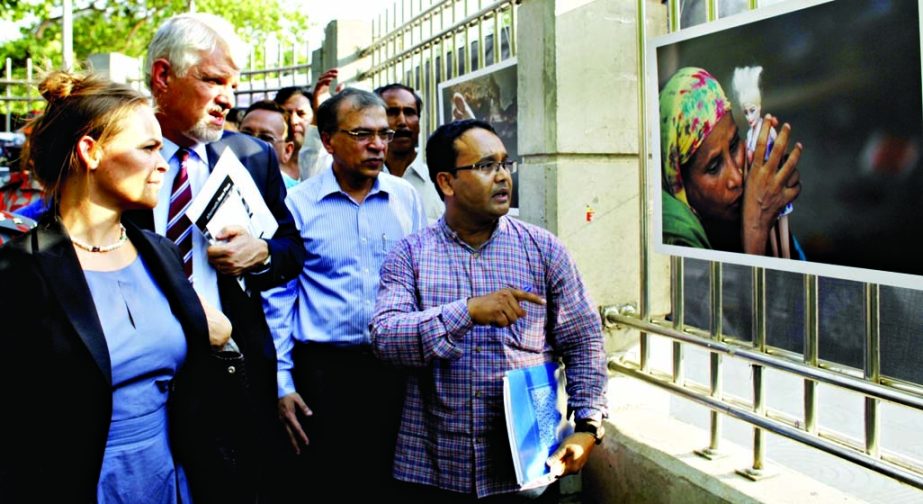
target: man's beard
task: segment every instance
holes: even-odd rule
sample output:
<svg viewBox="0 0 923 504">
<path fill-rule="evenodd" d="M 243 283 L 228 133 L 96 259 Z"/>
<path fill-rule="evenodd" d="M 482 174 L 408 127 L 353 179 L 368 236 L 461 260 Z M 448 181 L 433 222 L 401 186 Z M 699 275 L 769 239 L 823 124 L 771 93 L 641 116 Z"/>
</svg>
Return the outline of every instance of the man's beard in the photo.
<svg viewBox="0 0 923 504">
<path fill-rule="evenodd" d="M 206 115 L 197 122 L 187 133 L 201 143 L 208 143 L 220 140 L 223 134 L 223 128 L 214 126 L 209 124 L 211 117 L 210 115 Z"/>
</svg>

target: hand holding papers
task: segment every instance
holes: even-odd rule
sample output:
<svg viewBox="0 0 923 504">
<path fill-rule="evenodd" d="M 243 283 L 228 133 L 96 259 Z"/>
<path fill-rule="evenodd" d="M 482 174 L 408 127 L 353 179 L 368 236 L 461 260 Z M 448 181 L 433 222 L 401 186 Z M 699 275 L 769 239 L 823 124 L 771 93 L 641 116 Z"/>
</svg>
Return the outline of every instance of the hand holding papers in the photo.
<svg viewBox="0 0 923 504">
<path fill-rule="evenodd" d="M 507 428 L 517 480 L 523 490 L 551 484 L 557 476 L 546 464 L 548 457 L 554 453 L 564 438 L 572 432 L 573 428 L 566 418 L 567 397 L 564 387 L 563 369 L 555 362 L 549 362 L 526 368 L 508 371 L 503 380 L 504 407 Z"/>
<path fill-rule="evenodd" d="M 190 205 L 186 215 L 212 245 L 209 249 L 209 260 L 220 272 L 236 276 L 253 266 L 254 244 L 266 245 L 255 240 L 272 238 L 278 228 L 278 223 L 266 204 L 252 177 L 229 148 L 223 152 L 204 185 Z M 217 260 L 213 249 L 225 248 L 217 252 L 223 256 Z M 247 289 L 239 277 L 242 289 Z M 223 247 L 215 247 L 219 244 L 227 244 Z"/>
<path fill-rule="evenodd" d="M 278 227 L 278 223 L 265 203 L 257 187 L 249 173 L 229 148 L 223 152 L 209 177 L 190 205 L 186 215 L 201 231 L 210 243 L 214 243 L 223 229 L 229 226 L 243 226 L 253 238 L 267 239 L 272 237 Z"/>
</svg>

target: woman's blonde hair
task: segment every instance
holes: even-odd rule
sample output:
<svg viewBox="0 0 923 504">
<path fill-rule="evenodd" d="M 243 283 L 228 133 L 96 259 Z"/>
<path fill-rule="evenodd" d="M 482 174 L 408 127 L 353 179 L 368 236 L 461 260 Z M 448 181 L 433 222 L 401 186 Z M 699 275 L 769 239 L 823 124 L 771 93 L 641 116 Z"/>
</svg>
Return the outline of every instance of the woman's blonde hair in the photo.
<svg viewBox="0 0 923 504">
<path fill-rule="evenodd" d="M 80 159 L 77 153 L 77 147 L 80 137 L 89 136 L 102 143 L 118 133 L 121 120 L 130 114 L 136 107 L 147 104 L 147 98 L 134 89 L 124 84 L 115 83 L 99 75 L 54 71 L 46 76 L 39 85 L 39 91 L 47 102 L 44 112 L 30 123 L 31 131 L 24 147 L 22 159 L 44 185 L 47 199 L 57 202 L 62 185 L 69 177 L 81 169 Z"/>
</svg>

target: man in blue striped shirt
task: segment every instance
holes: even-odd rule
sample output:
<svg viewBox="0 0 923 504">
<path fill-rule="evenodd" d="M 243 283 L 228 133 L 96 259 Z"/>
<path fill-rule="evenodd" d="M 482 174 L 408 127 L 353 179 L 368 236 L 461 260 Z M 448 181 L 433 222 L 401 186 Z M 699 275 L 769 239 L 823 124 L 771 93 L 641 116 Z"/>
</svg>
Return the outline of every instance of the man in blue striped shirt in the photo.
<svg viewBox="0 0 923 504">
<path fill-rule="evenodd" d="M 445 199 L 446 213 L 436 224 L 399 242 L 385 261 L 371 331 L 373 349 L 380 359 L 410 368 L 393 469 L 395 478 L 407 482 L 405 502 L 467 502 L 493 495 L 491 502 L 517 502 L 533 496 L 519 494 L 504 422 L 502 380 L 504 372 L 561 358 L 565 366 L 569 409 L 574 415 L 577 427 L 547 462 L 556 475 L 579 472 L 602 435 L 601 422 L 606 410 L 606 372 L 601 325 L 572 259 L 561 243 L 549 231 L 507 217 L 516 162 L 508 160 L 505 147 L 490 125 L 474 119 L 442 125 L 428 140 L 426 151 L 431 178 Z"/>
<path fill-rule="evenodd" d="M 380 265 L 396 241 L 425 226 L 425 213 L 418 193 L 408 182 L 381 172 L 388 142 L 393 138 L 382 99 L 368 92 L 348 88 L 323 103 L 318 109 L 317 121 L 324 147 L 332 155 L 332 169 L 323 171 L 292 189 L 286 201 L 308 252 L 299 278 L 265 296 L 264 305 L 277 352 L 279 411 L 296 453 L 301 453 L 299 473 L 291 478 L 292 486 L 302 481 L 302 495 L 322 500 L 360 501 L 385 494 L 391 484 L 390 465 L 400 413 L 402 382 L 396 369 L 379 362 L 370 352 L 369 324 L 378 288 Z"/>
</svg>

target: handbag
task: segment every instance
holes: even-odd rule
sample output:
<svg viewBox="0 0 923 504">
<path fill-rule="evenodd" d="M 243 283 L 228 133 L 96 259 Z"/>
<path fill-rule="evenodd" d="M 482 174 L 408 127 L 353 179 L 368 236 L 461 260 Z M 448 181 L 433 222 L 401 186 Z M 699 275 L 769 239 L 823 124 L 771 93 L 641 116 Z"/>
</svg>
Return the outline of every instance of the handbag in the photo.
<svg viewBox="0 0 923 504">
<path fill-rule="evenodd" d="M 223 463 L 224 470 L 231 475 L 241 475 L 246 469 L 243 465 L 245 457 L 240 456 L 245 449 L 243 434 L 253 427 L 248 423 L 250 404 L 250 387 L 243 354 L 234 350 L 211 351 L 208 359 L 212 396 L 206 400 L 213 429 L 215 447 Z"/>
</svg>

